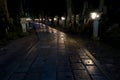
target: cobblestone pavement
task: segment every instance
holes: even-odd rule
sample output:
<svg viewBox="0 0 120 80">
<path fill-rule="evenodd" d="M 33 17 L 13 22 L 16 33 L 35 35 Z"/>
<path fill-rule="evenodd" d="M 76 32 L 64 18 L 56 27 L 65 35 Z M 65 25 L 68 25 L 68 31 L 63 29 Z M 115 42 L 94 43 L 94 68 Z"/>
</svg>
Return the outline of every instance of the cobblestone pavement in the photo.
<svg viewBox="0 0 120 80">
<path fill-rule="evenodd" d="M 120 66 L 119 68 L 120 64 L 120 53 L 119 55 L 120 51 L 120 50 L 116 49 L 111 46 L 105 45 L 105 43 L 96 42 L 89 40 L 91 41 L 86 41 L 86 48 L 89 49 L 89 50 L 91 53 L 99 62 L 104 68 L 107 72 L 113 76 L 114 80 L 119 80 L 120 78 Z"/>
<path fill-rule="evenodd" d="M 4 80 L 2 79 L 4 78 L 9 74 L 10 74 L 13 69 L 14 71 L 14 69 L 19 62 L 19 61 L 23 59 L 23 58 L 26 54 L 24 53 L 27 53 L 30 49 L 37 41 L 36 36 L 34 35 L 30 35 L 32 36 L 29 36 L 15 40 L 9 44 L 5 46 L 4 45 L 1 49 L 0 47 L 0 80 Z"/>
<path fill-rule="evenodd" d="M 15 61 L 14 66 L 10 66 L 15 68 L 11 70 L 10 71 L 5 78 L 2 78 L 2 76 L 0 76 L 1 80 L 110 80 L 110 76 L 108 76 L 106 72 L 100 67 L 100 65 L 95 58 L 91 55 L 87 49 L 80 45 L 77 41 L 70 37 L 66 34 L 62 32 L 52 28 L 48 27 L 48 29 L 43 28 L 38 31 L 39 33 L 38 38 L 39 36 L 39 40 L 27 53 L 26 51 L 24 57 L 21 58 Z M 16 56 L 13 56 L 13 58 L 16 58 Z M 0 71 L 2 75 L 2 73 L 4 71 Z M 20 52 L 23 50 L 19 50 Z"/>
</svg>

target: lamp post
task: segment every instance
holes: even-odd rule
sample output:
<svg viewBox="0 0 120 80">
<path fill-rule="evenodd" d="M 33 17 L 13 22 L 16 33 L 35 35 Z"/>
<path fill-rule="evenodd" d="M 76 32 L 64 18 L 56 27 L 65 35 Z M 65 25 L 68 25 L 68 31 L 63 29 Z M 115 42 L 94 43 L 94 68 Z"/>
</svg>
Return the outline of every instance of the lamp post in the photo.
<svg viewBox="0 0 120 80">
<path fill-rule="evenodd" d="M 58 21 L 57 17 L 54 17 L 54 26 L 57 26 L 57 21 Z"/>
<path fill-rule="evenodd" d="M 96 12 L 92 12 L 90 15 L 92 20 L 93 19 L 94 20 L 93 25 L 93 39 L 95 40 L 99 40 L 98 34 L 99 24 L 100 14 Z"/>
<path fill-rule="evenodd" d="M 65 26 L 65 22 L 66 18 L 62 16 L 61 18 L 63 26 L 64 28 Z"/>
</svg>

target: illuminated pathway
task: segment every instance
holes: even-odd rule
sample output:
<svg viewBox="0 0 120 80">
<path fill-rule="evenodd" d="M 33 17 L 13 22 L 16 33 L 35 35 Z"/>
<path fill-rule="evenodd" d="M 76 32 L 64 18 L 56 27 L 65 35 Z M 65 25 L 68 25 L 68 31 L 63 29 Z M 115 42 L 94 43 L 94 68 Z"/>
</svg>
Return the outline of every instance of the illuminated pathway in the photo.
<svg viewBox="0 0 120 80">
<path fill-rule="evenodd" d="M 18 63 L 14 69 L 5 80 L 109 80 L 106 73 L 102 70 L 99 64 L 94 58 L 85 48 L 81 46 L 79 42 L 73 39 L 73 38 L 66 34 L 62 32 L 52 28 L 48 27 L 48 29 L 42 28 L 38 30 L 39 34 L 39 39 L 38 43 L 33 46 L 26 54 L 24 58 L 18 62 Z"/>
</svg>

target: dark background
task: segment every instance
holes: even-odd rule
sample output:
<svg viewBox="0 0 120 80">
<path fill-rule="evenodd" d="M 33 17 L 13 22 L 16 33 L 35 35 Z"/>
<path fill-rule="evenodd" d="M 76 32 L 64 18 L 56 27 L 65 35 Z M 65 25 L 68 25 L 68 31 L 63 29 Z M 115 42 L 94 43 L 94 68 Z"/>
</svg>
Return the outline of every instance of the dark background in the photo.
<svg viewBox="0 0 120 80">
<path fill-rule="evenodd" d="M 66 12 L 66 4 L 67 6 L 66 1 L 67 0 L 8 0 L 9 12 L 12 14 L 10 15 L 14 15 L 18 13 L 19 13 L 19 9 L 20 1 L 22 1 L 23 4 L 24 2 L 24 10 L 29 13 L 36 14 L 36 15 L 40 13 L 42 14 L 42 13 L 50 15 L 56 15 L 56 14 L 60 15 L 64 15 Z M 92 8 L 98 8 L 99 6 L 99 0 L 72 0 L 72 10 L 75 11 L 73 12 L 77 14 L 82 12 L 83 7 L 83 3 L 84 1 L 88 1 L 88 6 Z M 105 4 L 108 8 L 109 15 L 110 14 L 120 12 L 120 8 L 119 3 L 117 0 L 105 0 Z"/>
</svg>

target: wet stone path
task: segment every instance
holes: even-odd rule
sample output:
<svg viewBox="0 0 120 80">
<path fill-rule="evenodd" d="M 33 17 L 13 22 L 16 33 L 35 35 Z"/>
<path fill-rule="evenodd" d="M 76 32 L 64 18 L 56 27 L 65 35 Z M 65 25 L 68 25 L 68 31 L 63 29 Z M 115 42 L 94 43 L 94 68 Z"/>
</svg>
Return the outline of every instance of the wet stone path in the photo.
<svg viewBox="0 0 120 80">
<path fill-rule="evenodd" d="M 39 32 L 39 39 L 38 43 L 31 48 L 27 54 L 22 60 L 17 63 L 19 64 L 15 66 L 14 70 L 10 73 L 8 77 L 5 78 L 5 80 L 109 80 L 105 74 L 102 71 L 93 59 L 91 58 L 83 47 L 79 47 L 79 44 L 73 39 L 68 36 L 64 33 L 57 30 L 49 27 L 49 30 L 44 29 L 40 29 Z"/>
</svg>

